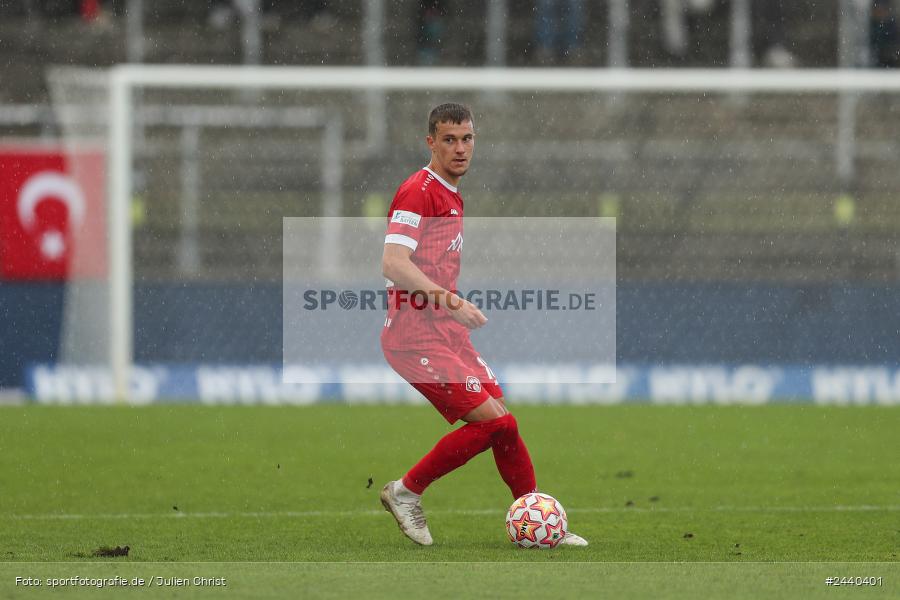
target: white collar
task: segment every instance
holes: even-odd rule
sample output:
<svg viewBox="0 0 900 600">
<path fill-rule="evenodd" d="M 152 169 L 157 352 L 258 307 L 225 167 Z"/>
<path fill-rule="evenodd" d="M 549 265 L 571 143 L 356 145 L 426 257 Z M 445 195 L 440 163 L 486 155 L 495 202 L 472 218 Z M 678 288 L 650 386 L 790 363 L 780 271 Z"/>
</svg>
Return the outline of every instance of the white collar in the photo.
<svg viewBox="0 0 900 600">
<path fill-rule="evenodd" d="M 422 168 L 433 176 L 444 186 L 452 192 L 457 193 L 457 187 L 450 184 L 442 178 L 440 176 L 427 166 Z"/>
</svg>

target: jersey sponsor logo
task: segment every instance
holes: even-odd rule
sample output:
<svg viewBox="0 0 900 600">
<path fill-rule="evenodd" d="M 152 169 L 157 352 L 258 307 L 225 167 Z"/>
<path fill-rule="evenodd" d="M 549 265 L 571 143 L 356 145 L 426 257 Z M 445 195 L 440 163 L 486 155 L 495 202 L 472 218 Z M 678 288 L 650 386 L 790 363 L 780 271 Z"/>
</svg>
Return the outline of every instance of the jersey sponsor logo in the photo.
<svg viewBox="0 0 900 600">
<path fill-rule="evenodd" d="M 460 252 L 463 244 L 463 239 L 461 231 L 451 242 L 447 250 L 449 252 L 453 251 Z"/>
<path fill-rule="evenodd" d="M 459 214 L 457 210 L 458 209 L 451 209 L 450 211 L 450 215 L 453 216 L 458 216 Z"/>
<path fill-rule="evenodd" d="M 466 389 L 468 392 L 477 393 L 481 392 L 481 383 L 477 377 L 471 375 L 466 377 Z"/>
<path fill-rule="evenodd" d="M 421 215 L 409 211 L 399 210 L 395 210 L 391 219 L 391 223 L 397 223 L 410 226 L 414 228 L 418 228 L 420 223 Z"/>
</svg>

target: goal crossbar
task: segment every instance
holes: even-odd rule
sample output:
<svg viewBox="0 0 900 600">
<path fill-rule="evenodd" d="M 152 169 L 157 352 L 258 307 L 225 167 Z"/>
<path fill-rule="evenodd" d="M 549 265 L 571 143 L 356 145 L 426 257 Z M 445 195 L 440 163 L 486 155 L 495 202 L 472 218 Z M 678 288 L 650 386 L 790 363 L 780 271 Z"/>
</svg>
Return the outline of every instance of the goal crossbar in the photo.
<svg viewBox="0 0 900 600">
<path fill-rule="evenodd" d="M 398 89 L 423 90 L 433 89 L 573 91 L 642 91 L 785 92 L 900 91 L 900 73 L 882 71 L 841 69 L 800 70 L 708 69 L 645 69 L 449 68 L 322 67 L 149 65 L 123 65 L 112 68 L 112 87 L 146 86 L 164 88 L 179 87 L 233 89 L 262 88 L 296 89 L 307 88 L 339 90 Z"/>
</svg>

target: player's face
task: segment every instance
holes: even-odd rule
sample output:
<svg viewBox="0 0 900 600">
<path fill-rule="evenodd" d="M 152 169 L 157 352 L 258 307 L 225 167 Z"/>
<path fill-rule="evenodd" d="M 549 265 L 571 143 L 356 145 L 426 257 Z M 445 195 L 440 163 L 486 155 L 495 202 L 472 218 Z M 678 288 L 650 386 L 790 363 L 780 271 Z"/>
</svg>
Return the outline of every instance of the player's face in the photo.
<svg viewBox="0 0 900 600">
<path fill-rule="evenodd" d="M 432 152 L 432 164 L 439 174 L 452 183 L 457 182 L 467 171 L 474 151 L 474 128 L 471 120 L 459 124 L 448 122 L 438 123 L 435 136 L 428 136 L 426 139 Z"/>
</svg>

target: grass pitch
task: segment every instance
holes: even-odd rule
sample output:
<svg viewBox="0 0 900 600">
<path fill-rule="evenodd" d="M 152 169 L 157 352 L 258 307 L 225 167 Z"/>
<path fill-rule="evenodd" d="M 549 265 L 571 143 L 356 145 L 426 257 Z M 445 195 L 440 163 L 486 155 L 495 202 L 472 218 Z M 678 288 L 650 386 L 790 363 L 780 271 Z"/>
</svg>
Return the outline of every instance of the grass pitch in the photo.
<svg viewBox="0 0 900 600">
<path fill-rule="evenodd" d="M 47 590 L 46 577 L 227 577 L 229 587 L 167 586 L 164 593 L 181 597 L 283 597 L 285 588 L 307 597 L 394 596 L 398 585 L 436 597 L 520 595 L 530 579 L 565 597 L 605 592 L 620 597 L 696 597 L 701 593 L 731 597 L 836 597 L 849 592 L 825 585 L 824 577 L 883 577 L 881 585 L 867 586 L 867 594 L 888 597 L 900 593 L 900 440 L 900 409 L 876 407 L 841 408 L 808 406 L 726 407 L 513 407 L 536 467 L 539 488 L 557 497 L 567 509 L 571 529 L 590 540 L 590 547 L 537 551 L 519 551 L 505 539 L 504 514 L 512 499 L 487 452 L 433 485 L 423 500 L 436 545 L 422 549 L 405 539 L 377 499 L 382 484 L 400 475 L 450 429 L 430 407 L 211 407 L 160 405 L 151 407 L 7 407 L 0 410 L 0 562 L 0 597 L 30 597 Z M 128 557 L 94 558 L 96 548 L 129 545 Z M 96 588 L 66 586 L 63 596 L 102 594 Z M 43 578 L 43 588 L 15 586 L 17 576 Z M 117 593 L 148 596 L 145 590 L 122 588 Z"/>
</svg>

